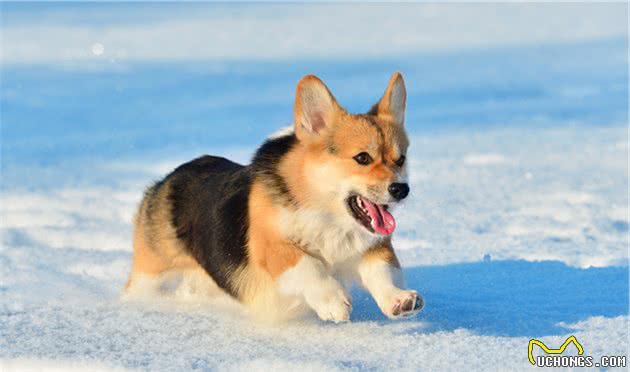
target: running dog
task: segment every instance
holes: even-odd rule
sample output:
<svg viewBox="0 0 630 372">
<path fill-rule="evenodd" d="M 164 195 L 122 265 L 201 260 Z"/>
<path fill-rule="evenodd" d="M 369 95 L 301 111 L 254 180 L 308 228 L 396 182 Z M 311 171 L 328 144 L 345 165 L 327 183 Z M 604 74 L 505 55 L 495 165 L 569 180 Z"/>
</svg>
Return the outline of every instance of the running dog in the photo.
<svg viewBox="0 0 630 372">
<path fill-rule="evenodd" d="M 291 129 L 270 138 L 257 150 L 250 165 L 244 166 L 224 158 L 205 155 L 182 165 L 147 190 L 135 218 L 133 263 L 126 290 L 131 292 L 138 281 L 159 278 L 167 273 L 196 273 L 244 305 L 256 317 L 291 318 L 312 310 L 323 320 L 338 322 L 349 320 L 352 304 L 348 289 L 353 281 L 358 281 L 367 289 L 385 315 L 393 319 L 416 314 L 423 306 L 423 301 L 416 291 L 405 288 L 399 263 L 391 243 L 391 235 L 397 226 L 391 211 L 409 195 L 405 160 L 409 143 L 404 126 L 406 99 L 406 90 L 402 74 L 394 73 L 380 101 L 367 114 L 350 114 L 342 108 L 322 81 L 314 75 L 304 76 L 297 85 L 294 107 L 294 123 Z"/>
</svg>

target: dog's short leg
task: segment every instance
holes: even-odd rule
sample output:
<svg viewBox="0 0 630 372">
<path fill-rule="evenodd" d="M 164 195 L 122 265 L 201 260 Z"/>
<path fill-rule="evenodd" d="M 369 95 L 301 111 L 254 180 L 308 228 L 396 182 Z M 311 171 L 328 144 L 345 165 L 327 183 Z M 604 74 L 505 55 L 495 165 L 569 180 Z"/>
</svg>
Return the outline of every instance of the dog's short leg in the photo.
<svg viewBox="0 0 630 372">
<path fill-rule="evenodd" d="M 317 314 L 323 320 L 327 320 L 337 322 L 348 321 L 351 310 L 351 301 L 350 297 L 342 285 L 328 273 L 324 264 L 317 259 L 310 256 L 305 255 L 300 258 L 297 264 L 283 273 L 278 278 L 278 288 L 281 293 L 285 295 L 302 295 L 307 303 Z"/>
<path fill-rule="evenodd" d="M 389 318 L 394 319 L 401 317 L 414 315 L 420 311 L 424 305 L 423 300 L 414 290 L 404 290 L 403 278 L 400 266 L 391 246 L 385 245 L 374 247 L 365 253 L 359 265 L 358 269 L 362 284 L 368 290 L 375 300 L 383 313 Z"/>
</svg>

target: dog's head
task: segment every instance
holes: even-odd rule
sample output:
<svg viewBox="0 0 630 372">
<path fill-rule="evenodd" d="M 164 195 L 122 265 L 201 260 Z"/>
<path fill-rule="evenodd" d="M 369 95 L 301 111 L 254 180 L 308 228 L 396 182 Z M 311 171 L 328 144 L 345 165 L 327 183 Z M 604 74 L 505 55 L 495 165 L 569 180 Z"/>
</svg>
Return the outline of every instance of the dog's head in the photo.
<svg viewBox="0 0 630 372">
<path fill-rule="evenodd" d="M 406 175 L 406 154 L 409 143 L 404 127 L 406 92 L 404 81 L 401 73 L 394 73 L 380 101 L 366 114 L 350 114 L 342 108 L 321 80 L 311 75 L 302 78 L 298 84 L 294 109 L 294 130 L 299 141 L 305 148 L 303 181 L 309 204 L 319 207 L 324 207 L 335 216 L 335 223 L 345 224 L 352 228 L 361 229 L 375 235 L 388 236 L 395 230 L 395 221 L 390 212 L 394 206 L 407 197 L 409 190 Z"/>
</svg>

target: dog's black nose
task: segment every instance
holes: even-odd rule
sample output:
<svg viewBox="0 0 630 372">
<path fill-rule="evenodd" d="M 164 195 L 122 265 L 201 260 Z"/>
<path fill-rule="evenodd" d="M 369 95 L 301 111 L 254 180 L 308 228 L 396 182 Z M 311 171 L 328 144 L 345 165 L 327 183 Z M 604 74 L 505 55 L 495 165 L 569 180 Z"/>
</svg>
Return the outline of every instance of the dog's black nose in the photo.
<svg viewBox="0 0 630 372">
<path fill-rule="evenodd" d="M 407 183 L 392 183 L 388 188 L 389 193 L 397 200 L 401 200 L 408 196 L 409 192 L 409 187 Z"/>
</svg>

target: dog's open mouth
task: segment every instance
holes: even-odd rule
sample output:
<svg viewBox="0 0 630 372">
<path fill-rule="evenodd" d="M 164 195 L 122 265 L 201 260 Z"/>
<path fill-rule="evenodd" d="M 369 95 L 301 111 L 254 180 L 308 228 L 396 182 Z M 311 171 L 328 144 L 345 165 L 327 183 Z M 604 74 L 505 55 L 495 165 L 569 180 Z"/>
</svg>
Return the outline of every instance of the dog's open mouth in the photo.
<svg viewBox="0 0 630 372">
<path fill-rule="evenodd" d="M 347 201 L 349 208 L 354 218 L 368 230 L 368 231 L 382 235 L 390 235 L 394 232 L 396 225 L 395 219 L 387 210 L 387 205 L 381 205 L 374 203 L 367 199 L 358 195 L 353 195 L 348 198 Z"/>
</svg>

